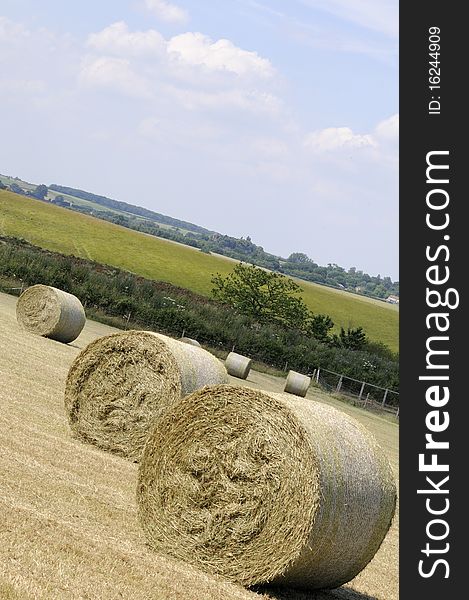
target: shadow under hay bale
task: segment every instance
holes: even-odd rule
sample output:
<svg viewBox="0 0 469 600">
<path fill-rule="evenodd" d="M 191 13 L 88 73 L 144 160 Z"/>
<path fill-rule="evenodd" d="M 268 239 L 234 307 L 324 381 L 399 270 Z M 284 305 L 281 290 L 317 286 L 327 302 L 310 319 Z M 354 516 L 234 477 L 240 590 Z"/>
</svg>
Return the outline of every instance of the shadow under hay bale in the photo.
<svg viewBox="0 0 469 600">
<path fill-rule="evenodd" d="M 65 392 L 65 406 L 72 432 L 82 440 L 96 445 L 103 449 L 137 461 L 142 451 L 151 422 L 180 398 L 204 386 L 228 382 L 226 370 L 221 362 L 207 351 L 152 332 L 138 331 L 128 331 L 99 338 L 90 344 L 80 353 L 72 364 L 67 378 Z"/>
<path fill-rule="evenodd" d="M 307 376 L 292 370 L 290 370 L 286 379 L 284 390 L 285 392 L 296 395 L 301 397 L 305 397 L 311 383 L 311 378 Z"/>
<path fill-rule="evenodd" d="M 225 366 L 229 375 L 242 379 L 247 379 L 251 368 L 252 362 L 250 358 L 243 356 L 234 352 L 230 352 L 227 357 L 225 361 Z"/>
<path fill-rule="evenodd" d="M 309 591 L 290 588 L 284 588 L 274 587 L 267 585 L 262 586 L 257 586 L 252 590 L 261 594 L 263 598 L 268 598 L 272 600 L 378 600 L 376 596 L 372 596 L 358 592 L 347 587 L 342 587 L 338 589 L 326 590 L 313 590 Z"/>
<path fill-rule="evenodd" d="M 201 347 L 201 345 L 197 340 L 190 338 L 186 337 L 182 337 L 181 336 L 180 341 L 197 347 Z"/>
<path fill-rule="evenodd" d="M 75 340 L 80 334 L 86 322 L 85 311 L 79 299 L 75 296 L 54 287 L 39 284 L 28 288 L 21 294 L 17 302 L 16 313 L 18 323 L 29 332 L 65 343 Z"/>
<path fill-rule="evenodd" d="M 395 510 L 396 488 L 389 463 L 372 435 L 353 419 L 329 406 L 280 394 L 224 385 L 205 388 L 177 402 L 154 426 L 147 441 L 140 465 L 137 492 L 139 518 L 149 543 L 155 550 L 247 586 L 266 583 L 303 589 L 334 588 L 350 580 L 362 570 L 375 554 L 388 530 Z"/>
</svg>

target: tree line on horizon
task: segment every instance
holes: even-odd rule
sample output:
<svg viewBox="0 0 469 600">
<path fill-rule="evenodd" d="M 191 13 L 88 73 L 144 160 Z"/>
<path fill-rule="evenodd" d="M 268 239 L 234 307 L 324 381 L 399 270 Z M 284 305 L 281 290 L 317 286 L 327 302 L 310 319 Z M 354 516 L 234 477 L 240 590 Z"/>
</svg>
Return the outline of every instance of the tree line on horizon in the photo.
<svg viewBox="0 0 469 600">
<path fill-rule="evenodd" d="M 22 193 L 43 200 L 47 195 L 49 189 L 56 193 L 70 195 L 94 203 L 112 210 L 100 210 L 81 205 L 65 202 L 63 196 L 58 196 L 53 200 L 55 204 L 111 222 L 135 230 L 188 245 L 207 253 L 216 253 L 303 280 L 353 292 L 358 294 L 385 300 L 390 296 L 399 296 L 399 282 L 394 282 L 390 277 L 372 276 L 354 267 L 347 270 L 333 262 L 325 266 L 319 265 L 304 253 L 296 252 L 290 254 L 286 259 L 266 252 L 263 247 L 255 244 L 250 236 L 237 238 L 208 230 L 200 226 L 177 219 L 140 207 L 74 188 L 53 184 L 48 188 L 43 183 L 31 192 L 26 192 L 15 182 L 9 188 L 16 193 Z M 120 214 L 110 211 L 119 210 L 128 214 Z"/>
</svg>

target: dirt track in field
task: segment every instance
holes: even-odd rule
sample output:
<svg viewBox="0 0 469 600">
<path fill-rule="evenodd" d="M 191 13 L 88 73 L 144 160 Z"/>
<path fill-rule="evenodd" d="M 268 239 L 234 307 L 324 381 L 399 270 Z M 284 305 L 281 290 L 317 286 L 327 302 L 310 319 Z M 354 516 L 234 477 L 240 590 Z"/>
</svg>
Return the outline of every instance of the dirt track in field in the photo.
<svg viewBox="0 0 469 600">
<path fill-rule="evenodd" d="M 70 434 L 63 407 L 63 388 L 69 366 L 79 350 L 95 338 L 113 332 L 112 328 L 89 321 L 79 338 L 69 346 L 24 332 L 17 326 L 15 315 L 16 298 L 0 293 L 0 599 L 23 600 L 35 599 L 230 600 L 253 600 L 265 598 L 280 600 L 372 600 L 395 600 L 398 596 L 398 531 L 397 518 L 377 555 L 364 571 L 349 585 L 332 592 L 304 593 L 293 590 L 275 590 L 249 591 L 198 571 L 184 564 L 156 555 L 147 548 L 136 519 L 135 500 L 136 465 L 74 440 Z M 356 417 L 374 432 L 389 457 L 397 476 L 398 426 L 387 420 L 343 404 L 322 393 L 311 391 L 307 396 L 333 404 Z M 252 371 L 247 385 L 277 391 L 282 391 L 283 380 Z"/>
</svg>

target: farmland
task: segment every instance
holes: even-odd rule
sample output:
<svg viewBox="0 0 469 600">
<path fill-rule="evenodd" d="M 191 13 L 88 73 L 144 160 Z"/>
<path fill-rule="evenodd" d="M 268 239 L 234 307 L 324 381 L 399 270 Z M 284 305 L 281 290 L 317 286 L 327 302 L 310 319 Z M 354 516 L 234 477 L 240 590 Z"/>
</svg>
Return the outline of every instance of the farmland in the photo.
<svg viewBox="0 0 469 600">
<path fill-rule="evenodd" d="M 137 524 L 135 502 L 136 465 L 74 440 L 70 434 L 63 406 L 63 389 L 69 366 L 81 348 L 96 338 L 112 332 L 111 328 L 89 320 L 79 338 L 69 346 L 23 332 L 15 321 L 15 298 L 0 293 L 0 396 L 2 431 L 0 442 L 0 498 L 2 517 L 0 532 L 0 598 L 28 600 L 112 598 L 180 600 L 396 600 L 398 596 L 398 524 L 396 519 L 377 555 L 360 575 L 347 585 L 335 591 L 312 593 L 264 589 L 254 592 L 209 576 L 186 565 L 153 553 L 148 548 Z M 398 426 L 378 416 L 347 405 L 312 388 L 307 394 L 310 399 L 329 403 L 357 418 L 375 434 L 391 462 L 394 472 L 398 476 Z M 234 383 L 275 391 L 282 390 L 284 380 L 252 371 L 247 383 L 232 379 Z"/>
<path fill-rule="evenodd" d="M 233 269 L 233 261 L 219 256 L 209 255 L 189 247 L 124 228 L 110 223 L 8 192 L 0 190 L 0 230 L 2 234 L 23 238 L 36 245 L 51 250 L 90 259 L 130 271 L 151 279 L 163 280 L 205 295 L 210 295 L 212 274 L 218 272 L 224 276 Z M 396 307 L 377 301 L 303 281 L 299 281 L 306 304 L 316 313 L 325 313 L 331 316 L 337 327 L 362 326 L 371 340 L 382 342 L 396 352 L 398 345 L 398 324 L 399 314 Z"/>
</svg>

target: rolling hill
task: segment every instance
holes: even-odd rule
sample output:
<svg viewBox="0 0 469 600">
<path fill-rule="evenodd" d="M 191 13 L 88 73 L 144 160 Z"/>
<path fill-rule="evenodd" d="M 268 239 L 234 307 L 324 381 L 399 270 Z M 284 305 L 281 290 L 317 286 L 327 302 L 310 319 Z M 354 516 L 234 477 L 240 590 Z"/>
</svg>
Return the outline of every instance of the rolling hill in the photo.
<svg viewBox="0 0 469 600">
<path fill-rule="evenodd" d="M 50 250 L 85 258 L 124 269 L 151 279 L 163 280 L 205 295 L 210 295 L 212 275 L 216 273 L 227 275 L 233 268 L 233 260 L 204 253 L 190 247 L 125 228 L 108 222 L 6 191 L 0 190 L 0 232 L 5 235 L 23 238 L 33 244 Z M 303 298 L 310 309 L 316 313 L 325 313 L 331 316 L 337 327 L 362 326 L 371 340 L 384 343 L 394 351 L 398 350 L 398 326 L 399 314 L 396 307 L 379 301 L 303 281 L 297 280 L 303 290 Z"/>
<path fill-rule="evenodd" d="M 287 259 L 271 253 L 254 243 L 249 236 L 239 238 L 209 230 L 199 225 L 171 217 L 137 205 L 124 202 L 76 188 L 54 184 L 42 187 L 42 193 L 47 192 L 44 199 L 60 206 L 135 230 L 194 247 L 208 253 L 214 253 L 285 274 L 291 277 L 341 290 L 384 301 L 388 296 L 399 296 L 399 281 L 392 281 L 390 277 L 372 276 L 354 267 L 347 270 L 336 264 L 320 265 L 303 253 L 293 252 Z M 8 186 L 10 191 L 34 197 L 36 193 L 36 185 L 17 178 L 0 174 L 0 188 Z M 248 220 L 245 225 L 250 225 Z"/>
</svg>

